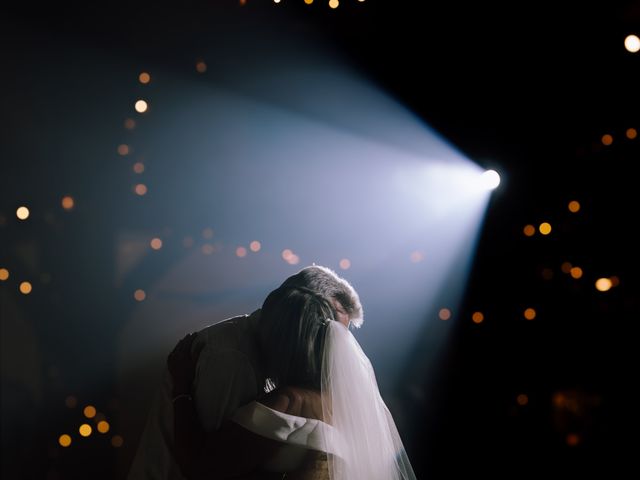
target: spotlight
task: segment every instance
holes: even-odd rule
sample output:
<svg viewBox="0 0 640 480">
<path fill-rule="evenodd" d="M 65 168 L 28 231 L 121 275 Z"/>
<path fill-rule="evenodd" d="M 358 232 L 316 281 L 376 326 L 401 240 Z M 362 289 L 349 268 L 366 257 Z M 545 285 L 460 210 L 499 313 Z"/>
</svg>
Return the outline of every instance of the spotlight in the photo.
<svg viewBox="0 0 640 480">
<path fill-rule="evenodd" d="M 500 175 L 494 170 L 487 170 L 481 174 L 480 179 L 481 184 L 484 189 L 489 190 L 493 190 L 499 186 L 500 182 Z"/>
</svg>

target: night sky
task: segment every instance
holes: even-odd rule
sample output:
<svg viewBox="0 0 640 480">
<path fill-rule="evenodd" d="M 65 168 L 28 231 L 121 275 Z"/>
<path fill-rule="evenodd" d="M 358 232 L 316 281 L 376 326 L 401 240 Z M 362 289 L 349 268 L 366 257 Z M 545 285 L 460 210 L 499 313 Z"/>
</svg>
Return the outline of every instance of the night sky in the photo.
<svg viewBox="0 0 640 480">
<path fill-rule="evenodd" d="M 636 169 L 640 126 L 640 54 L 625 50 L 625 36 L 640 33 L 640 3 L 635 1 L 559 7 L 551 2 L 506 5 L 367 0 L 343 0 L 335 11 L 324 2 L 250 0 L 211 2 L 92 2 L 4 7 L 0 10 L 2 123 L 0 151 L 0 266 L 9 277 L 0 279 L 2 338 L 2 478 L 123 479 L 134 446 L 114 438 L 125 397 L 118 386 L 117 341 L 136 303 L 131 296 L 139 283 L 161 277 L 167 265 L 147 262 L 130 276 L 120 276 L 115 253 L 125 233 L 138 227 L 167 233 L 166 220 L 179 217 L 169 204 L 157 200 L 145 207 L 130 191 L 129 176 L 117 163 L 125 129 L 126 111 L 146 87 L 136 80 L 139 72 L 151 72 L 153 93 L 155 71 L 192 76 L 200 89 L 231 81 L 213 65 L 240 61 L 210 58 L 222 39 L 242 40 L 242 51 L 265 49 L 266 39 L 288 38 L 283 50 L 295 47 L 291 39 L 320 42 L 478 165 L 500 171 L 504 183 L 492 194 L 476 246 L 469 278 L 448 346 L 425 397 L 400 388 L 404 415 L 413 419 L 405 442 L 418 478 L 453 478 L 470 469 L 476 475 L 531 477 L 555 472 L 573 477 L 597 471 L 611 477 L 627 464 L 638 413 L 631 394 L 638 352 L 631 332 L 640 315 L 636 226 L 638 217 Z M 69 448 L 59 445 L 58 436 L 80 421 L 84 404 L 94 404 L 112 427 L 102 438 L 77 436 Z M 230 237 L 249 220 L 234 217 L 221 206 L 218 214 Z M 196 213 L 171 225 L 177 231 L 202 220 Z M 183 182 L 188 175 L 166 167 L 159 174 Z M 610 291 L 598 291 L 594 283 L 601 278 L 614 280 Z M 28 205 L 32 215 L 23 222 L 15 217 L 19 206 Z M 32 293 L 20 292 L 22 278 L 32 279 Z M 65 194 L 73 197 L 74 206 L 67 210 L 60 205 Z M 258 55 L 248 58 L 243 70 L 249 76 Z M 543 221 L 553 226 L 549 236 L 537 231 Z M 523 317 L 527 307 L 536 310 L 533 320 Z M 579 201 L 579 211 L 569 211 L 569 201 Z M 473 312 L 483 312 L 482 322 L 472 322 Z M 358 275 L 356 262 L 343 275 Z M 206 62 L 207 72 L 198 72 L 198 62 Z"/>
</svg>

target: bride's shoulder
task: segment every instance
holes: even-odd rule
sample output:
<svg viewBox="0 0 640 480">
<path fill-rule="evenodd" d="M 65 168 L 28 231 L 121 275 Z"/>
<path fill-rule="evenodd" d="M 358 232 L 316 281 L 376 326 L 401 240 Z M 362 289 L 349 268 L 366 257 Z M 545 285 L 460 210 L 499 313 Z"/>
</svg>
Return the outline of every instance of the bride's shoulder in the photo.
<svg viewBox="0 0 640 480">
<path fill-rule="evenodd" d="M 322 410 L 320 392 L 313 390 L 299 387 L 289 386 L 283 386 L 271 392 L 259 401 L 271 409 L 292 415 L 310 418 L 322 419 Z"/>
</svg>

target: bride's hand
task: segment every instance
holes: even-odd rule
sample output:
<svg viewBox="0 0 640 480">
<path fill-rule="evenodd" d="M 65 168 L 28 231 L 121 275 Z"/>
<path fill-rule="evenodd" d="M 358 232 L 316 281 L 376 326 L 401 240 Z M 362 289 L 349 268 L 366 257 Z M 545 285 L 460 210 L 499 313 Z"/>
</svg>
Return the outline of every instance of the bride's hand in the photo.
<svg viewBox="0 0 640 480">
<path fill-rule="evenodd" d="M 173 395 L 189 393 L 195 376 L 195 370 L 199 351 L 194 352 L 192 348 L 193 342 L 196 336 L 196 333 L 189 333 L 184 338 L 179 341 L 167 358 L 167 366 L 173 381 Z"/>
</svg>

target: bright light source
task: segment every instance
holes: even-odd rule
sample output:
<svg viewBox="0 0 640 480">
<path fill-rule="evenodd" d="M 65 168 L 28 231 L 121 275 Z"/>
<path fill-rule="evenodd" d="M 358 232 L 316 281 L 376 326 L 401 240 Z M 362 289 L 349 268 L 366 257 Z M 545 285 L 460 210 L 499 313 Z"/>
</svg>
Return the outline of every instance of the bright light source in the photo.
<svg viewBox="0 0 640 480">
<path fill-rule="evenodd" d="M 480 175 L 482 186 L 487 190 L 493 190 L 499 186 L 500 182 L 500 177 L 498 173 L 494 170 L 488 170 L 484 172 Z"/>
<path fill-rule="evenodd" d="M 135 102 L 135 110 L 139 113 L 143 113 L 147 111 L 148 109 L 148 103 L 144 100 L 141 99 Z"/>
<path fill-rule="evenodd" d="M 640 39 L 638 36 L 634 35 L 628 35 L 625 39 L 624 43 L 625 47 L 629 52 L 634 53 L 640 51 Z"/>
<path fill-rule="evenodd" d="M 20 206 L 16 211 L 16 215 L 20 220 L 24 220 L 28 218 L 30 214 L 29 210 L 28 208 L 24 206 Z"/>
</svg>

